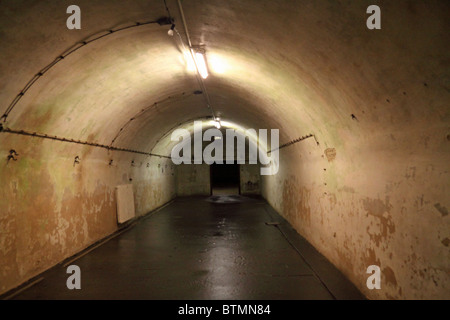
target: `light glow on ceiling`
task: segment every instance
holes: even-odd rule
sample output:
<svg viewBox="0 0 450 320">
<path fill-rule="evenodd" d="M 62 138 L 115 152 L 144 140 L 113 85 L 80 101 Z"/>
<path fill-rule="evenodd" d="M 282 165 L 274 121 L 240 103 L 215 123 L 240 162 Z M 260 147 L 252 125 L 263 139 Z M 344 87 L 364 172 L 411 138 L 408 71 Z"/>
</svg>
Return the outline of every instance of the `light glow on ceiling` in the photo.
<svg viewBox="0 0 450 320">
<path fill-rule="evenodd" d="M 226 59 L 225 60 L 222 56 L 215 54 L 210 54 L 212 55 L 208 55 L 208 64 L 210 68 L 212 73 L 221 74 L 227 73 L 229 71 L 230 67 L 230 66 Z"/>
<path fill-rule="evenodd" d="M 192 72 L 196 70 L 194 61 L 193 60 L 191 54 L 187 51 L 183 52 L 186 63 L 186 67 L 188 71 Z"/>
</svg>

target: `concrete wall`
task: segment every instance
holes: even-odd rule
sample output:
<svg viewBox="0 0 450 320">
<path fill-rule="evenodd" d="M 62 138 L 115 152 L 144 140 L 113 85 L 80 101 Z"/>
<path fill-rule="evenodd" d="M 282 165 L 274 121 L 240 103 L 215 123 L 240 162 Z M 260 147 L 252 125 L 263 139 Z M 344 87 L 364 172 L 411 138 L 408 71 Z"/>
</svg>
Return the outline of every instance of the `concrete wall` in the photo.
<svg viewBox="0 0 450 320">
<path fill-rule="evenodd" d="M 206 164 L 183 164 L 176 166 L 176 170 L 177 184 L 176 183 L 177 196 L 202 195 L 210 195 L 211 191 L 210 178 L 210 166 Z"/>
<path fill-rule="evenodd" d="M 175 166 L 176 174 L 176 188 L 178 196 L 201 195 L 210 195 L 211 190 L 210 179 L 210 166 L 205 164 L 199 165 L 186 165 L 182 164 L 182 165 Z M 240 186 L 241 194 L 251 194 L 255 195 L 260 194 L 260 165 L 253 165 L 245 164 L 240 166 Z"/>
<path fill-rule="evenodd" d="M 296 229 L 303 236 L 343 272 L 364 294 L 372 299 L 438 299 L 447 298 L 450 291 L 449 266 L 450 257 L 449 250 L 449 170 L 450 156 L 447 151 L 449 142 L 445 129 L 431 126 L 414 131 L 398 131 L 387 134 L 379 132 L 359 143 L 353 139 L 352 144 L 343 141 L 342 144 L 317 146 L 313 140 L 306 140 L 282 150 L 280 156 L 281 166 L 278 175 L 263 177 L 262 194 L 276 210 L 282 214 Z M 369 265 L 378 265 L 381 269 L 381 290 L 369 290 L 366 285 L 367 276 L 366 270 Z M 416 141 L 412 150 L 406 141 Z"/>
<path fill-rule="evenodd" d="M 240 167 L 240 190 L 242 195 L 251 194 L 256 195 L 260 194 L 260 189 L 261 185 L 260 178 L 260 165 L 246 164 L 242 164 L 238 167 Z"/>
<path fill-rule="evenodd" d="M 17 135 L 3 134 L 0 146 L 0 174 L 2 181 L 0 188 L 0 293 L 9 290 L 58 263 L 117 230 L 115 187 L 121 184 L 133 183 L 136 211 L 136 215 L 140 216 L 164 204 L 175 196 L 175 178 L 173 168 L 167 160 L 132 154 L 112 152 L 103 149 Z M 5 161 L 12 148 L 18 153 L 17 160 Z M 80 157 L 80 162 L 73 164 L 76 156 Z M 134 159 L 135 165 L 130 165 Z M 109 165 L 111 158 L 114 162 Z"/>
</svg>

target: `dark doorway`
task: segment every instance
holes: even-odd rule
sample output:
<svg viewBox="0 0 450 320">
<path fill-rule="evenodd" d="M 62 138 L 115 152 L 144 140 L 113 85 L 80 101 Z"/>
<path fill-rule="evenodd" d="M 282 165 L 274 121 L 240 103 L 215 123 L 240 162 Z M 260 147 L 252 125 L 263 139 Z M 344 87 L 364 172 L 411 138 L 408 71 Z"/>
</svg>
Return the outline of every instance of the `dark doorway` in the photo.
<svg viewBox="0 0 450 320">
<path fill-rule="evenodd" d="M 227 194 L 225 195 L 234 194 L 240 194 L 240 178 L 239 165 L 235 163 L 233 164 L 214 164 L 210 165 L 211 189 L 211 195 Z"/>
</svg>

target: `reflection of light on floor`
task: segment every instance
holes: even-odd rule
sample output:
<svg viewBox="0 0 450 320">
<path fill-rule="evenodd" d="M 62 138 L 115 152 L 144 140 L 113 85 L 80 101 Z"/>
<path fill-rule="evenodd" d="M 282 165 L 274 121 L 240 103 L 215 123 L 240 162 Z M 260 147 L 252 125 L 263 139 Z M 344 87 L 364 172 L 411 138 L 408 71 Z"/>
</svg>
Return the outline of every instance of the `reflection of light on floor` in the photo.
<svg viewBox="0 0 450 320">
<path fill-rule="evenodd" d="M 240 290 L 239 284 L 242 280 L 242 276 L 237 271 L 236 264 L 242 263 L 242 257 L 239 256 L 239 250 L 235 251 L 233 246 L 229 243 L 238 241 L 239 235 L 234 231 L 238 230 L 229 225 L 230 221 L 225 218 L 222 218 L 217 225 L 217 236 L 212 239 L 212 244 L 208 249 L 205 263 L 209 271 L 208 278 L 209 285 L 207 286 L 208 294 L 208 299 L 223 299 L 226 297 L 236 297 L 236 299 L 242 298 L 243 294 Z"/>
<path fill-rule="evenodd" d="M 207 201 L 215 203 L 236 203 L 241 202 L 241 197 L 238 195 L 213 195 L 207 199 Z"/>
</svg>

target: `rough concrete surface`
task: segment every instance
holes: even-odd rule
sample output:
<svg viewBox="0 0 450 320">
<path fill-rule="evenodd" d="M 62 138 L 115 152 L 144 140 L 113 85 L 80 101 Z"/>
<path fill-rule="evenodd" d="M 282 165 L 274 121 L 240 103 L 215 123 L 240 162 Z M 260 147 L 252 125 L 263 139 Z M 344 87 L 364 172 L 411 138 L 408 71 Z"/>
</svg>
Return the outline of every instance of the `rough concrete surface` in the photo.
<svg viewBox="0 0 450 320">
<path fill-rule="evenodd" d="M 229 127 L 280 129 L 280 146 L 309 134 L 315 136 L 281 148 L 278 174 L 260 177 L 259 190 L 269 204 L 370 299 L 450 299 L 449 199 L 450 128 L 449 57 L 450 2 L 445 0 L 416 1 L 276 0 L 189 0 L 182 3 L 192 45 L 204 50 L 210 74 L 202 87 L 183 54 L 188 41 L 176 0 L 153 0 L 145 1 L 77 0 L 82 15 L 80 31 L 66 28 L 68 2 L 44 0 L 40 1 L 3 1 L 0 5 L 0 115 L 5 114 L 0 125 L 0 293 L 8 291 L 117 230 L 115 186 L 132 183 L 138 217 L 195 188 L 202 193 L 208 185 L 188 185 L 168 156 L 175 143 L 169 138 L 175 128 L 190 128 L 195 119 L 211 119 L 213 109 Z M 377 2 L 381 9 L 381 31 L 366 28 L 367 7 Z M 366 268 L 375 263 L 382 270 L 382 289 L 368 290 Z M 169 25 L 156 24 L 157 19 L 171 14 L 179 34 L 168 36 Z M 209 180 L 198 169 L 194 179 Z M 72 143 L 80 140 L 90 144 Z"/>
</svg>

